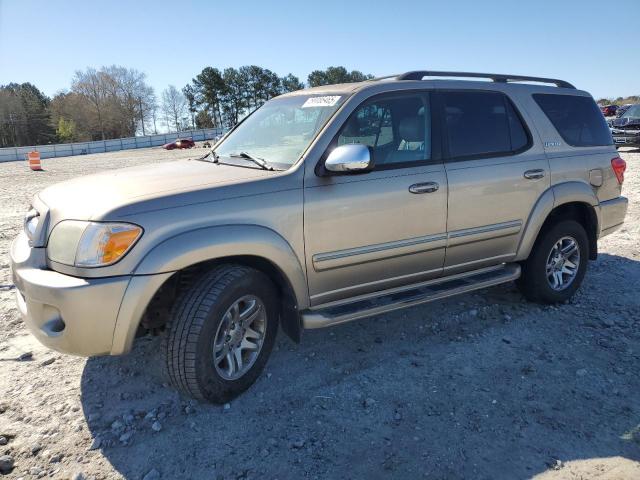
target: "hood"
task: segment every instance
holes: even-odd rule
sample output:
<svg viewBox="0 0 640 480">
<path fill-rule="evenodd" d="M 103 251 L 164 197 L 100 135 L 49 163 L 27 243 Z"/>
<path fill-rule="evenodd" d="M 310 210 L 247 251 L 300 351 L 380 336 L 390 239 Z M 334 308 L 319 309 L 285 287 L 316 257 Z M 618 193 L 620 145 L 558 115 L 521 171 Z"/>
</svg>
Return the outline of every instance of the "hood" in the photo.
<svg viewBox="0 0 640 480">
<path fill-rule="evenodd" d="M 240 195 L 237 186 L 275 176 L 281 173 L 254 168 L 247 168 L 194 160 L 180 160 L 172 162 L 151 164 L 114 170 L 82 177 L 56 184 L 45 189 L 38 194 L 39 199 L 47 206 L 54 222 L 64 219 L 89 220 L 104 220 L 126 214 L 161 208 L 169 208 L 197 202 L 213 201 Z"/>
</svg>

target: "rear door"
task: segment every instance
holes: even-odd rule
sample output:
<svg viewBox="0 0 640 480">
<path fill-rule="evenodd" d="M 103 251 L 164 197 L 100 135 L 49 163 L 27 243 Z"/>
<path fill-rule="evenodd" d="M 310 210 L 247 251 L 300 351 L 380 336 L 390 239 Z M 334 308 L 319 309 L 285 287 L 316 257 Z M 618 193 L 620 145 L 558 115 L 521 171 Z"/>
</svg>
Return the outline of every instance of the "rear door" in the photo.
<svg viewBox="0 0 640 480">
<path fill-rule="evenodd" d="M 445 167 L 449 185 L 448 208 L 448 239 L 444 269 L 445 274 L 458 272 L 506 262 L 515 256 L 523 228 L 534 205 L 543 192 L 550 187 L 549 165 L 538 139 L 536 143 L 522 116 L 511 99 L 504 93 L 491 90 L 453 90 L 438 92 L 437 104 L 444 121 L 444 133 Z"/>
</svg>

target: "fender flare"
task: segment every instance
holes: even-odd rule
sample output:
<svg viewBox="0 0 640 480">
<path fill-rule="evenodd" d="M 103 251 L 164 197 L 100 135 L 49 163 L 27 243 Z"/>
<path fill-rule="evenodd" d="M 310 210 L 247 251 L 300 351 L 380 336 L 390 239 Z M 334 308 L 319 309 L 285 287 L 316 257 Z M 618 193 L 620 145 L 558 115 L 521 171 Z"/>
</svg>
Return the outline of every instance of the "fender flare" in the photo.
<svg viewBox="0 0 640 480">
<path fill-rule="evenodd" d="M 155 293 L 175 272 L 200 262 L 236 256 L 249 256 L 262 258 L 274 265 L 289 284 L 295 305 L 282 304 L 287 308 L 282 329 L 296 341 L 299 341 L 301 327 L 298 314 L 300 310 L 308 308 L 309 299 L 305 274 L 298 259 L 289 243 L 281 236 L 271 229 L 255 225 L 227 225 L 203 228 L 181 233 L 158 244 L 148 252 L 138 264 L 128 286 L 119 311 L 114 332 L 111 354 L 116 355 L 125 353 L 131 350 L 136 332 L 144 311 Z"/>
<path fill-rule="evenodd" d="M 541 229 L 547 219 L 553 210 L 561 205 L 574 202 L 587 204 L 591 206 L 596 216 L 597 221 L 596 232 L 598 231 L 600 224 L 600 212 L 598 206 L 599 202 L 591 186 L 585 182 L 571 181 L 555 185 L 548 189 L 540 196 L 527 220 L 524 231 L 521 237 L 516 256 L 514 261 L 521 261 L 526 259 L 530 253 Z"/>
<path fill-rule="evenodd" d="M 249 256 L 260 257 L 274 264 L 290 283 L 299 309 L 307 308 L 309 303 L 306 276 L 298 258 L 290 244 L 274 230 L 258 225 L 221 225 L 223 226 L 207 227 L 182 233 L 163 241 L 148 252 L 135 269 L 134 275 L 150 275 L 169 272 L 175 272 L 200 262 L 235 256 Z"/>
</svg>

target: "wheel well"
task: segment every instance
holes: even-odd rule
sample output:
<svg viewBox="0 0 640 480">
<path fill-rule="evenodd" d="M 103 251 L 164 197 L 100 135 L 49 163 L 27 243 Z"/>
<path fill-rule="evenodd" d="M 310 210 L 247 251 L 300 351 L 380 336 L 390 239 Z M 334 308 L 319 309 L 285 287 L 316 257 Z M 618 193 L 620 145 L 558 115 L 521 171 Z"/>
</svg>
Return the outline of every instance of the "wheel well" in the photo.
<svg viewBox="0 0 640 480">
<path fill-rule="evenodd" d="M 142 330 L 154 330 L 162 328 L 169 322 L 171 306 L 180 293 L 191 286 L 202 274 L 221 264 L 232 264 L 243 265 L 260 271 L 269 277 L 276 287 L 279 293 L 281 308 L 280 320 L 283 331 L 295 342 L 299 342 L 301 335 L 301 323 L 296 299 L 293 288 L 287 278 L 277 266 L 265 258 L 246 255 L 248 256 L 235 256 L 205 261 L 187 267 L 175 273 L 158 289 L 146 309 L 141 322 Z"/>
<path fill-rule="evenodd" d="M 598 220 L 594 208 L 589 204 L 582 202 L 572 202 L 560 205 L 552 210 L 545 221 L 540 231 L 542 232 L 554 224 L 561 220 L 572 219 L 578 221 L 586 230 L 589 241 L 589 258 L 594 261 L 597 257 L 597 234 Z"/>
</svg>

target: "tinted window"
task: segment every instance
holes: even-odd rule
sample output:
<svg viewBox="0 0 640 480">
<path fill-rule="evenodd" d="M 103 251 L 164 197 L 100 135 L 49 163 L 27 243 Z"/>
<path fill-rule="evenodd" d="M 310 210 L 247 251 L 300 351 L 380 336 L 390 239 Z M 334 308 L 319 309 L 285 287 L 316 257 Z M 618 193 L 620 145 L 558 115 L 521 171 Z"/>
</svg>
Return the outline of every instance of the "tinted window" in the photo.
<svg viewBox="0 0 640 480">
<path fill-rule="evenodd" d="M 425 161 L 431 159 L 431 145 L 430 118 L 428 106 L 421 96 L 412 95 L 392 98 L 379 98 L 366 101 L 350 116 L 338 135 L 338 145 L 358 143 L 371 146 L 376 167 L 388 165 L 400 166 L 406 163 Z"/>
<path fill-rule="evenodd" d="M 511 102 L 507 100 L 506 105 L 509 122 L 511 141 L 511 151 L 518 151 L 526 147 L 529 142 L 529 136 L 519 116 L 516 112 Z"/>
<path fill-rule="evenodd" d="M 523 149 L 529 142 L 529 138 L 520 118 L 508 99 L 502 93 L 492 92 L 443 92 L 442 96 L 445 110 L 445 118 L 450 158 L 461 158 L 503 154 L 507 154 Z"/>
<path fill-rule="evenodd" d="M 591 97 L 551 94 L 533 94 L 534 99 L 562 137 L 571 146 L 595 146 L 612 145 L 611 133 L 601 112 Z"/>
</svg>

